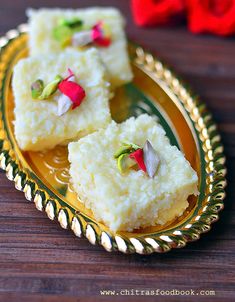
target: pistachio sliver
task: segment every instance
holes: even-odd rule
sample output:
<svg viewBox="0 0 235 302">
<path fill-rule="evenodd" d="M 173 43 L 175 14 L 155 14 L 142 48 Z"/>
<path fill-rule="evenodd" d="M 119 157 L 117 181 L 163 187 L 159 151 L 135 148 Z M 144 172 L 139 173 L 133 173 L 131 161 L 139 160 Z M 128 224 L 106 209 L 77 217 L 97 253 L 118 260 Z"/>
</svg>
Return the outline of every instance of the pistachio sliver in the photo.
<svg viewBox="0 0 235 302">
<path fill-rule="evenodd" d="M 43 90 L 44 86 L 44 84 L 42 80 L 40 79 L 36 80 L 36 81 L 32 83 L 31 88 L 31 94 L 33 99 L 37 99 L 41 94 Z"/>
<path fill-rule="evenodd" d="M 68 40 L 72 37 L 73 31 L 69 28 L 63 25 L 60 25 L 55 28 L 54 27 L 53 33 L 53 37 L 58 41 L 61 43 L 63 43 Z"/>
<path fill-rule="evenodd" d="M 118 149 L 114 155 L 115 158 L 118 158 L 120 155 L 128 153 L 129 154 L 131 153 L 132 147 L 129 145 L 125 145 L 127 146 L 122 146 Z"/>
<path fill-rule="evenodd" d="M 60 116 L 61 116 L 69 110 L 73 103 L 72 102 L 66 95 L 62 94 L 61 94 L 58 99 L 58 104 L 57 115 Z"/>
<path fill-rule="evenodd" d="M 63 80 L 63 79 L 60 75 L 56 75 L 55 80 L 56 82 L 57 80 L 59 85 L 59 82 Z"/>
<path fill-rule="evenodd" d="M 140 149 L 140 146 L 137 145 L 133 143 L 131 143 L 127 141 L 124 141 L 122 142 L 124 146 L 131 146 L 131 148 L 135 150 Z"/>
<path fill-rule="evenodd" d="M 145 143 L 143 150 L 144 154 L 144 162 L 146 167 L 146 171 L 149 177 L 153 178 L 155 175 L 158 169 L 160 162 L 160 160 L 156 152 L 151 143 L 147 140 Z"/>
<path fill-rule="evenodd" d="M 81 19 L 75 18 L 71 18 L 73 19 L 61 19 L 59 23 L 61 25 L 63 25 L 71 28 L 80 27 L 83 25 L 83 21 Z"/>
<path fill-rule="evenodd" d="M 45 86 L 40 96 L 39 97 L 40 100 L 44 100 L 48 98 L 56 92 L 57 88 L 59 83 L 61 82 L 62 78 L 61 76 L 57 75 L 54 81 L 51 82 Z"/>
<path fill-rule="evenodd" d="M 124 153 L 126 154 L 122 154 L 118 157 L 117 162 L 117 164 L 118 168 L 121 173 L 125 172 L 127 169 L 135 165 L 136 164 L 135 161 L 130 158 L 129 159 L 129 154 L 128 154 Z"/>
</svg>

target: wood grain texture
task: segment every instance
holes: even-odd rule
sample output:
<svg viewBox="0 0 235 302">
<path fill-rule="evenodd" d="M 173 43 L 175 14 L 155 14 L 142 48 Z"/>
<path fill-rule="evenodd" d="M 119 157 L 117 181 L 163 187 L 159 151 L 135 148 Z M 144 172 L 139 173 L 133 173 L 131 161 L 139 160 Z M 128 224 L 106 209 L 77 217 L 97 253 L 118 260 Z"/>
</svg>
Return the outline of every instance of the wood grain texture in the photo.
<svg viewBox="0 0 235 302">
<path fill-rule="evenodd" d="M 19 24 L 26 21 L 25 12 L 26 7 L 56 6 L 67 7 L 79 7 L 95 5 L 113 5 L 120 8 L 127 19 L 127 29 L 128 37 L 156 54 L 177 72 L 201 97 L 212 113 L 221 133 L 227 158 L 228 176 L 227 197 L 225 201 L 225 210 L 221 213 L 219 221 L 213 225 L 212 230 L 198 241 L 190 244 L 184 249 L 174 250 L 167 254 L 154 254 L 149 256 L 131 255 L 124 255 L 120 253 L 108 253 L 98 246 L 92 246 L 85 238 L 77 239 L 70 231 L 62 230 L 58 223 L 52 222 L 42 213 L 36 210 L 33 204 L 26 201 L 23 194 L 15 190 L 13 184 L 6 179 L 4 172 L 0 172 L 0 301 L 80 301 L 85 297 L 87 301 L 98 301 L 103 300 L 99 290 L 144 289 L 158 290 L 215 290 L 216 296 L 165 297 L 161 296 L 141 298 L 148 301 L 234 301 L 235 276 L 234 272 L 235 228 L 235 209 L 234 205 L 235 189 L 235 42 L 234 38 L 225 39 L 209 36 L 195 36 L 189 33 L 183 25 L 176 28 L 145 29 L 137 28 L 133 23 L 129 7 L 129 1 L 121 0 L 66 0 L 35 1 L 31 0 L 9 0 L 0 2 L 0 34 L 4 34 L 7 30 L 14 28 Z M 140 301 L 141 296 L 119 296 L 104 299 L 118 301 Z"/>
</svg>

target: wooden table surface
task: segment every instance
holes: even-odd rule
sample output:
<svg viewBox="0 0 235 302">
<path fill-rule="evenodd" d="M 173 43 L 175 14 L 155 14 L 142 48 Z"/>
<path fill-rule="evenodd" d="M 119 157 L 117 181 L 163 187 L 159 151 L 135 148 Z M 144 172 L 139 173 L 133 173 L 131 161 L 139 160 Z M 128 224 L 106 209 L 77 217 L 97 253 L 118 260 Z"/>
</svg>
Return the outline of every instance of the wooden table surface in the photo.
<svg viewBox="0 0 235 302">
<path fill-rule="evenodd" d="M 221 133 L 227 158 L 228 176 L 227 196 L 224 209 L 218 222 L 213 225 L 212 230 L 196 242 L 188 244 L 185 248 L 165 254 L 153 254 L 149 256 L 133 255 L 124 255 L 120 253 L 108 253 L 98 246 L 92 246 L 85 238 L 77 239 L 70 231 L 64 230 L 55 222 L 51 222 L 44 213 L 37 211 L 33 204 L 26 201 L 23 194 L 15 190 L 13 184 L 6 179 L 4 172 L 0 171 L 0 301 L 80 301 L 80 297 L 86 297 L 86 301 L 101 301 L 100 290 L 119 290 L 123 289 L 152 290 L 215 290 L 215 296 L 176 296 L 168 297 L 158 296 L 152 297 L 146 296 L 141 298 L 150 301 L 235 301 L 234 253 L 235 249 L 235 210 L 234 203 L 235 193 L 235 46 L 235 38 L 226 39 L 210 36 L 196 36 L 188 32 L 183 24 L 177 28 L 145 29 L 137 28 L 133 23 L 129 7 L 129 1 L 121 0 L 40 1 L 26 0 L 0 0 L 0 35 L 26 21 L 25 12 L 26 7 L 55 6 L 79 7 L 95 5 L 112 5 L 120 8 L 127 19 L 127 32 L 129 38 L 146 47 L 170 65 L 180 76 L 186 80 L 201 97 L 213 114 Z M 140 296 L 125 296 L 120 300 L 117 296 L 104 299 L 118 301 L 141 300 Z"/>
</svg>

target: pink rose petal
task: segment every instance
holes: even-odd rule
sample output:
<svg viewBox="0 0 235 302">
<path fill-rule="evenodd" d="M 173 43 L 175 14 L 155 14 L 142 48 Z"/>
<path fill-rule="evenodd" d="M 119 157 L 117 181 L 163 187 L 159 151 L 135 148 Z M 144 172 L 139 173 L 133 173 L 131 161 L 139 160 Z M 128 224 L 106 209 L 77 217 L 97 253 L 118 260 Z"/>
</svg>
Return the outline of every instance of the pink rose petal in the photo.
<svg viewBox="0 0 235 302">
<path fill-rule="evenodd" d="M 103 24 L 103 22 L 99 22 L 93 26 L 92 31 L 92 38 L 94 43 L 100 46 L 104 47 L 108 47 L 111 43 L 111 39 L 109 37 L 105 37 L 104 32 L 102 28 Z"/>
<path fill-rule="evenodd" d="M 61 81 L 58 87 L 60 91 L 60 92 L 69 97 L 69 98 L 73 103 L 72 109 L 74 109 L 79 106 L 82 102 L 86 95 L 85 90 L 78 84 L 77 83 L 65 80 L 64 80 L 62 81 Z"/>
</svg>

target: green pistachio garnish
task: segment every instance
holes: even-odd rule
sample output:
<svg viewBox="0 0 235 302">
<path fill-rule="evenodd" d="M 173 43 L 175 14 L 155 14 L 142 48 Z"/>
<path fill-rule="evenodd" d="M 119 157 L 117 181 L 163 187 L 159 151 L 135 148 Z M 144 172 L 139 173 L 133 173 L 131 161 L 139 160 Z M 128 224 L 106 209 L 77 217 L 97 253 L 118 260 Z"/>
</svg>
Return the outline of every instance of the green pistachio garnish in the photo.
<svg viewBox="0 0 235 302">
<path fill-rule="evenodd" d="M 59 25 L 61 25 L 66 26 L 70 28 L 81 27 L 83 25 L 83 21 L 75 17 L 76 18 L 68 19 L 62 19 L 59 21 Z"/>
<path fill-rule="evenodd" d="M 45 86 L 44 85 L 43 81 L 40 79 L 39 79 L 32 83 L 31 88 L 31 92 L 33 100 L 34 99 L 44 100 L 48 98 L 55 93 L 58 87 L 58 84 L 64 79 L 59 75 L 57 75 L 54 80 Z"/>
<path fill-rule="evenodd" d="M 131 143 L 127 142 L 123 142 L 122 145 L 117 151 L 114 155 L 115 158 L 117 158 L 121 155 L 126 153 L 129 154 L 135 151 L 140 148 L 138 145 Z"/>
<path fill-rule="evenodd" d="M 69 27 L 62 25 L 60 25 L 55 28 L 54 28 L 53 32 L 53 36 L 56 40 L 60 42 L 61 46 L 62 46 L 69 42 L 70 41 L 73 34 L 73 32 Z"/>
<path fill-rule="evenodd" d="M 136 163 L 133 159 L 129 158 L 129 154 L 141 148 L 137 145 L 132 143 L 127 142 L 123 142 L 121 147 L 118 149 L 114 155 L 114 158 L 118 159 L 117 160 L 117 165 L 120 172 L 122 173 L 129 168 L 135 165 Z"/>
<path fill-rule="evenodd" d="M 36 80 L 36 81 L 32 83 L 31 88 L 31 94 L 33 99 L 37 99 L 41 94 L 44 88 L 44 84 L 42 80 L 40 79 Z"/>
<path fill-rule="evenodd" d="M 72 18 L 74 19 L 61 19 L 58 23 L 58 24 L 53 30 L 53 36 L 56 40 L 60 42 L 61 46 L 64 47 L 68 46 L 71 42 L 72 37 L 74 33 L 79 31 L 82 29 L 83 25 L 83 21 L 77 18 Z"/>
<path fill-rule="evenodd" d="M 125 141 L 123 143 L 124 146 L 131 146 L 134 152 L 135 151 L 138 149 L 140 149 L 140 146 L 136 145 L 136 144 Z"/>
<path fill-rule="evenodd" d="M 127 154 L 131 153 L 132 146 L 131 148 L 130 144 L 129 146 L 121 146 L 114 155 L 115 158 L 117 158 L 124 154 L 129 153 Z"/>
<path fill-rule="evenodd" d="M 129 158 L 129 154 L 125 153 L 126 154 L 122 154 L 118 157 L 117 161 L 117 165 L 120 172 L 123 173 L 129 168 L 135 165 L 136 164 L 135 161 Z"/>
<path fill-rule="evenodd" d="M 56 91 L 58 87 L 58 84 L 61 82 L 62 78 L 60 75 L 57 75 L 54 81 L 51 82 L 45 86 L 41 94 L 38 98 L 38 99 L 43 100 L 47 99 L 48 98 L 53 95 Z"/>
</svg>

